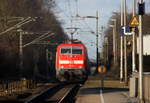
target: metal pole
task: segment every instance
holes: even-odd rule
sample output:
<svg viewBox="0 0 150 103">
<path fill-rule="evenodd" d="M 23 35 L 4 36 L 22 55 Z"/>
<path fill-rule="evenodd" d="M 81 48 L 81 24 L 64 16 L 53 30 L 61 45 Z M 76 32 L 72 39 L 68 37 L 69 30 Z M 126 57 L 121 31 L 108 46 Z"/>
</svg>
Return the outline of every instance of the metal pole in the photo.
<svg viewBox="0 0 150 103">
<path fill-rule="evenodd" d="M 19 50 L 20 64 L 19 63 L 20 71 L 20 77 L 24 76 L 23 75 L 22 72 L 23 74 L 23 50 L 22 43 L 23 45 L 22 41 L 23 42 L 22 36 L 23 38 L 23 33 L 22 29 L 17 30 L 20 32 L 19 39 Z"/>
<path fill-rule="evenodd" d="M 121 49 L 120 54 L 120 80 L 122 83 L 123 79 L 123 38 L 124 40 L 123 35 L 121 35 L 120 40 L 121 38 L 120 43 L 121 41 L 120 46 Z M 121 0 L 121 28 L 123 25 L 123 0 Z"/>
<path fill-rule="evenodd" d="M 115 24 L 113 27 L 113 49 L 114 61 L 114 65 L 116 65 L 116 56 L 115 53 L 116 55 L 115 51 L 116 53 L 115 48 Z"/>
<path fill-rule="evenodd" d="M 132 49 L 132 72 L 135 72 L 136 71 L 135 58 L 135 28 L 133 28 L 133 32 L 132 41 L 133 39 L 132 43 L 133 41 L 132 46 L 133 44 Z M 133 18 L 135 16 L 135 12 L 136 8 L 135 4 L 135 0 L 133 0 Z"/>
<path fill-rule="evenodd" d="M 109 53 L 108 49 L 109 51 L 108 44 L 108 38 L 107 40 L 107 45 L 106 43 L 107 51 L 107 59 L 106 57 L 107 62 L 105 63 L 109 63 L 108 62 L 109 57 L 108 59 L 109 55 L 108 57 Z"/>
<path fill-rule="evenodd" d="M 73 29 L 71 29 L 71 44 L 73 41 Z M 71 18 L 71 28 L 73 28 L 73 20 Z"/>
<path fill-rule="evenodd" d="M 99 62 L 98 57 L 99 57 L 98 52 L 98 10 L 96 13 L 96 56 L 97 68 L 98 69 Z"/>
<path fill-rule="evenodd" d="M 124 62 L 125 76 L 125 83 L 126 85 L 128 81 L 126 80 L 128 79 L 127 76 L 128 72 L 127 71 L 127 53 L 126 40 L 126 36 L 124 36 Z M 124 0 L 124 26 L 126 26 L 126 0 Z"/>
<path fill-rule="evenodd" d="M 71 40 L 73 43 L 73 32 L 71 32 Z"/>
<path fill-rule="evenodd" d="M 116 38 L 116 18 L 114 21 L 114 48 L 115 60 L 115 65 L 117 65 L 117 53 L 116 55 L 117 51 Z"/>
<path fill-rule="evenodd" d="M 113 62 L 114 66 L 118 64 L 117 63 L 116 61 L 117 61 L 116 48 L 116 19 L 112 19 L 113 23 L 113 25 L 109 25 L 113 28 Z"/>
<path fill-rule="evenodd" d="M 106 36 L 105 40 L 106 42 L 105 41 L 106 49 L 106 60 L 105 64 L 107 64 L 108 60 L 108 38 Z"/>
<path fill-rule="evenodd" d="M 144 102 L 143 101 L 143 40 L 142 27 L 142 15 L 139 15 L 139 97 L 141 102 L 140 103 Z M 139 0 L 141 1 L 138 3 L 143 3 L 143 0 Z"/>
</svg>

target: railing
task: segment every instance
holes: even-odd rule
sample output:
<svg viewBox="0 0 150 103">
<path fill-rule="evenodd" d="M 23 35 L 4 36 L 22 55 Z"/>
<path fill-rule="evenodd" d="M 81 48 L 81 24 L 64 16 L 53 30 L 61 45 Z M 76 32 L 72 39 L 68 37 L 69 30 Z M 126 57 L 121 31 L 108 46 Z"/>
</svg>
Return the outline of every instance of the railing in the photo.
<svg viewBox="0 0 150 103">
<path fill-rule="evenodd" d="M 29 89 L 37 88 L 36 87 L 37 85 L 35 81 L 31 80 L 26 80 L 25 78 L 19 81 L 14 81 L 10 80 L 12 81 L 6 80 L 0 80 L 0 96 L 7 96 L 10 95 L 8 96 L 13 95 L 20 94 Z"/>
</svg>

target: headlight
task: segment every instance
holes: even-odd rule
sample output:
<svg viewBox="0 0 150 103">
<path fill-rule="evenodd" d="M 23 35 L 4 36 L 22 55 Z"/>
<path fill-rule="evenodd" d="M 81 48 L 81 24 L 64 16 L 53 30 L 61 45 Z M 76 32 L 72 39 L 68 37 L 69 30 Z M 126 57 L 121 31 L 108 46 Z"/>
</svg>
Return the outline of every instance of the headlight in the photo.
<svg viewBox="0 0 150 103">
<path fill-rule="evenodd" d="M 64 68 L 64 66 L 61 66 L 61 68 Z"/>
<path fill-rule="evenodd" d="M 82 68 L 82 66 L 79 66 L 79 68 Z"/>
</svg>

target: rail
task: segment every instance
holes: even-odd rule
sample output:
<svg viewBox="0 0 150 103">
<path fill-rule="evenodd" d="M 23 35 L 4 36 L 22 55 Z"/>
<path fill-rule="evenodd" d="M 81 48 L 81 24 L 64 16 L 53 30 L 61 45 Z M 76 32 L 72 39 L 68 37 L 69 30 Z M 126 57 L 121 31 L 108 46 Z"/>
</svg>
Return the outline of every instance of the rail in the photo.
<svg viewBox="0 0 150 103">
<path fill-rule="evenodd" d="M 9 96 L 7 95 L 11 96 L 10 95 L 20 94 L 24 92 L 25 90 L 30 89 L 36 88 L 37 85 L 35 81 L 31 80 L 26 80 L 25 78 L 23 79 L 16 81 L 18 80 L 0 80 L 0 96 Z"/>
<path fill-rule="evenodd" d="M 71 98 L 74 98 L 76 93 L 77 93 L 78 90 L 80 86 L 79 84 L 83 83 L 81 82 L 73 82 L 75 83 L 71 82 L 67 83 L 69 82 L 62 82 L 64 83 L 60 83 L 51 87 L 45 88 L 45 90 L 44 90 L 38 94 L 32 97 L 23 103 L 45 103 L 54 101 L 58 101 L 55 103 L 66 103 L 66 101 L 70 101 L 74 99 Z"/>
<path fill-rule="evenodd" d="M 77 92 L 78 91 L 80 86 L 78 85 L 73 85 L 70 90 L 67 90 L 69 91 L 65 93 L 65 95 L 56 103 L 72 103 L 70 102 L 74 101 L 74 97 L 76 96 Z"/>
<path fill-rule="evenodd" d="M 51 87 L 47 88 L 41 92 L 39 94 L 35 95 L 29 99 L 24 102 L 25 103 L 37 103 L 38 102 L 39 103 L 43 101 L 45 99 L 49 97 L 50 97 L 55 94 L 55 92 L 59 91 L 63 86 L 65 84 L 57 84 L 59 85 L 55 85 Z"/>
</svg>

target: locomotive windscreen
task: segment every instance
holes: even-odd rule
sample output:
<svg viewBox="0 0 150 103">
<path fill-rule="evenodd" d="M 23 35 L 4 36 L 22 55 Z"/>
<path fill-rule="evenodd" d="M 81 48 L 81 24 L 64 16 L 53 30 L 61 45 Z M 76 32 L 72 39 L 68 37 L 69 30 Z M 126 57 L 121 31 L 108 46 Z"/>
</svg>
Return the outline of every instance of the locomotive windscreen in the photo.
<svg viewBox="0 0 150 103">
<path fill-rule="evenodd" d="M 61 54 L 82 54 L 82 48 L 80 47 L 75 46 L 71 47 L 72 46 L 68 47 L 62 47 L 61 50 Z"/>
<path fill-rule="evenodd" d="M 62 47 L 61 50 L 61 54 L 71 54 L 71 47 Z"/>
<path fill-rule="evenodd" d="M 80 47 L 72 47 L 72 54 L 82 54 L 82 48 Z"/>
</svg>

